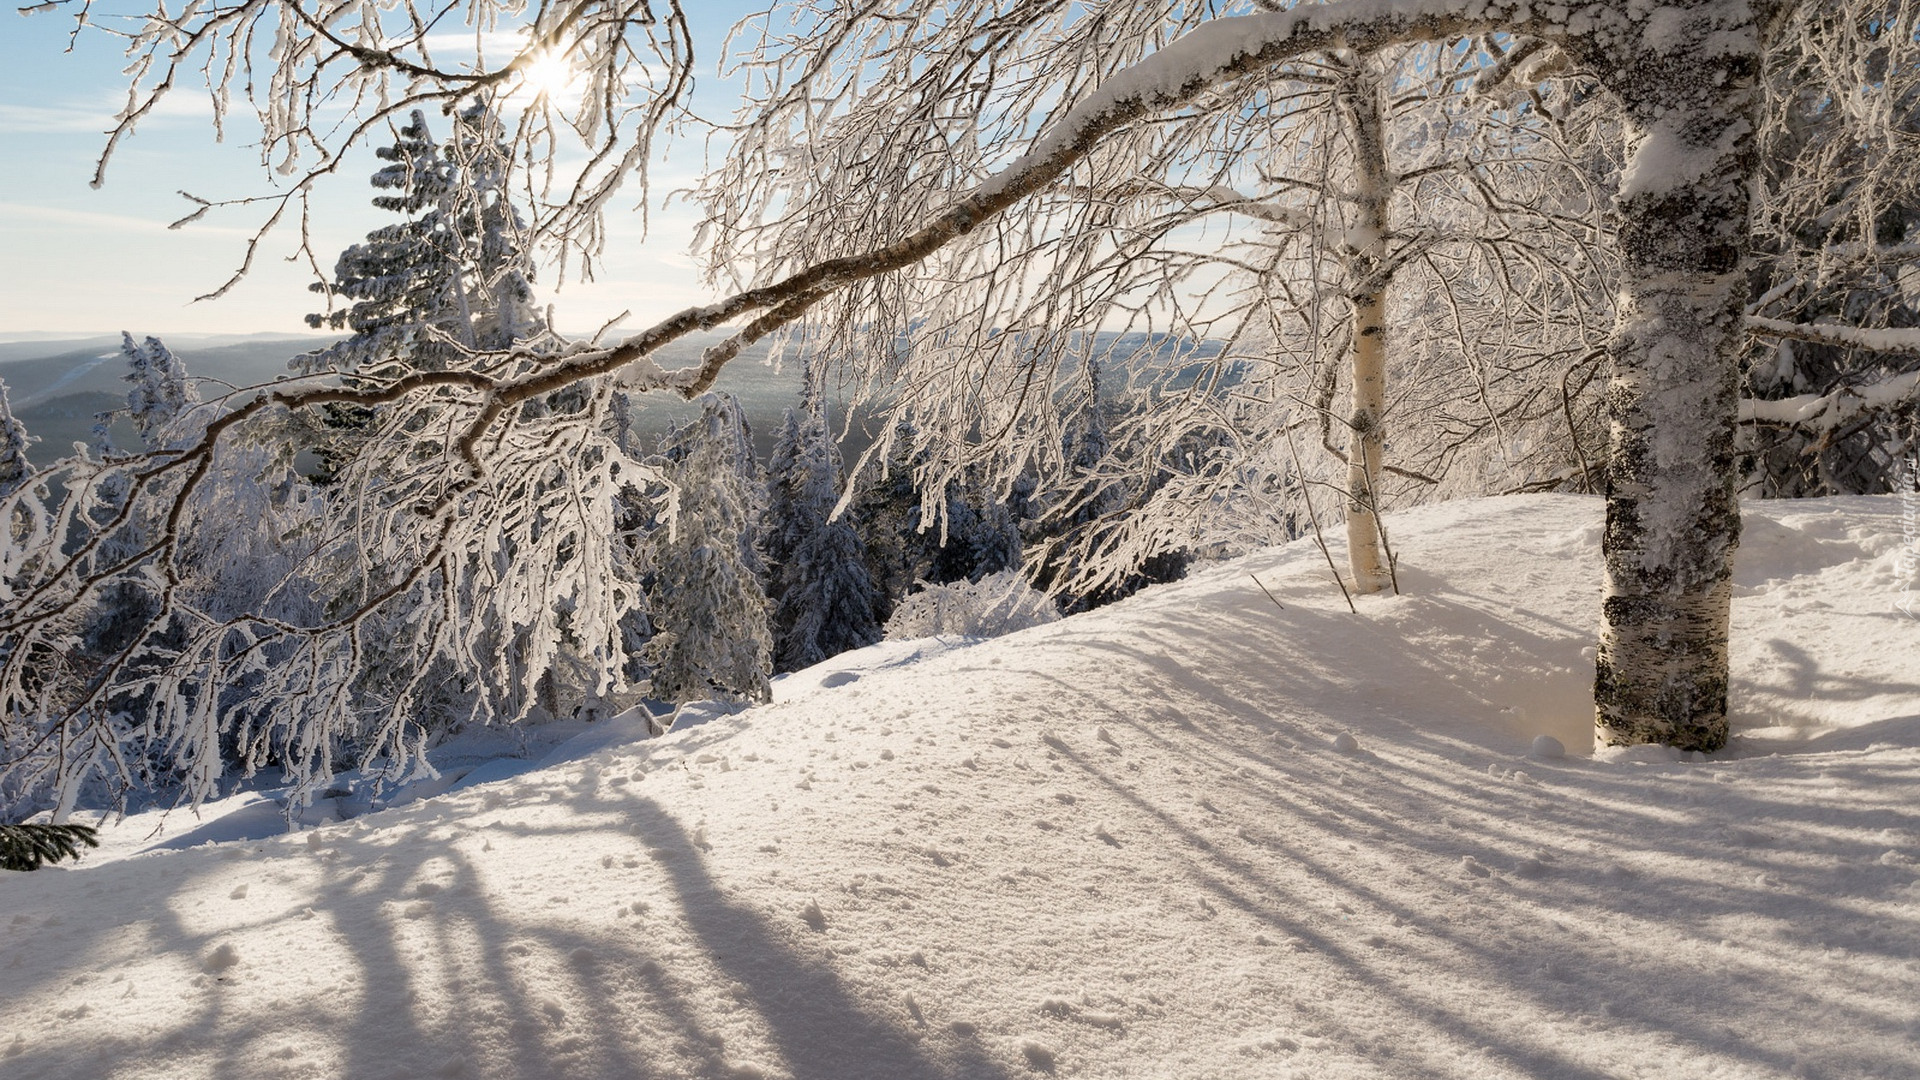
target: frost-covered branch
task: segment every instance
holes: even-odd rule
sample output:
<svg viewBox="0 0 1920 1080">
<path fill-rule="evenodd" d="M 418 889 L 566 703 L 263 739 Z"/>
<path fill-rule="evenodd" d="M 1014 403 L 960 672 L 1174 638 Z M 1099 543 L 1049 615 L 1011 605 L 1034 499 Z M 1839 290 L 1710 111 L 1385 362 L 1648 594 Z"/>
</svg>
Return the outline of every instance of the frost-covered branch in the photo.
<svg viewBox="0 0 1920 1080">
<path fill-rule="evenodd" d="M 1823 323 L 1801 323 L 1750 315 L 1745 324 L 1752 330 L 1775 337 L 1864 350 L 1881 354 L 1920 356 L 1920 329 L 1879 329 Z"/>
<path fill-rule="evenodd" d="M 1740 419 L 1742 423 L 1793 427 L 1827 436 L 1866 415 L 1920 406 L 1920 370 L 1913 370 L 1862 385 L 1844 386 L 1825 394 L 1808 394 L 1773 400 L 1745 398 L 1740 402 Z"/>
</svg>

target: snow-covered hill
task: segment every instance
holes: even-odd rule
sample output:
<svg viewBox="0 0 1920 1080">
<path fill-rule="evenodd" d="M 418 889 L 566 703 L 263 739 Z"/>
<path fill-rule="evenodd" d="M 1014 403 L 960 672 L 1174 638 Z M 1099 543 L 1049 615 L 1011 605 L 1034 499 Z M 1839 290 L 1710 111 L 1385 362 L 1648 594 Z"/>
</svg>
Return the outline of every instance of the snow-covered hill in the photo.
<svg viewBox="0 0 1920 1080">
<path fill-rule="evenodd" d="M 655 742 L 580 744 L 556 766 L 288 836 L 91 861 L 0 881 L 0 1071 L 7 1078 L 793 1077 L 808 1080 L 1026 1077 L 1335 1078 L 1920 1077 L 1920 622 L 1895 609 L 1902 507 L 1891 498 L 1752 504 L 1738 568 L 1735 744 L 1708 761 L 1647 749 L 1588 756 L 1586 691 L 1598 601 L 1598 501 L 1545 496 L 1448 504 L 1390 518 L 1405 596 L 1364 598 L 1350 615 L 1310 541 L 1274 550 L 1088 615 L 979 645 L 878 646 L 782 681 L 776 704 L 692 725 Z"/>
</svg>

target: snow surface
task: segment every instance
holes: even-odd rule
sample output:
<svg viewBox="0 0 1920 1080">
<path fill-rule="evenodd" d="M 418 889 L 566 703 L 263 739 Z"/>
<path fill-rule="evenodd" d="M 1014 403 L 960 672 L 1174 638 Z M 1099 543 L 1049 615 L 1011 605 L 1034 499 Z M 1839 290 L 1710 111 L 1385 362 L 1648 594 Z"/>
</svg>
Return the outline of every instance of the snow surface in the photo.
<svg viewBox="0 0 1920 1080">
<path fill-rule="evenodd" d="M 886 643 L 777 681 L 775 703 L 746 711 L 691 710 L 668 737 L 646 742 L 634 717 L 588 726 L 536 768 L 291 835 L 137 853 L 154 821 L 132 817 L 81 865 L 0 878 L 0 1076 L 15 1078 L 964 1078 L 1889 1077 L 1920 1077 L 1920 623 L 1896 610 L 1899 501 L 1864 498 L 1749 504 L 1735 600 L 1737 737 L 1727 752 L 1705 760 L 1650 748 L 1591 755 L 1586 696 L 1598 599 L 1599 501 L 1535 496 L 1437 505 L 1393 520 L 1405 597 L 1365 597 L 1350 615 L 1310 541 L 1270 550 L 1105 609 L 988 642 Z M 208 825 L 177 814 L 167 835 Z"/>
</svg>

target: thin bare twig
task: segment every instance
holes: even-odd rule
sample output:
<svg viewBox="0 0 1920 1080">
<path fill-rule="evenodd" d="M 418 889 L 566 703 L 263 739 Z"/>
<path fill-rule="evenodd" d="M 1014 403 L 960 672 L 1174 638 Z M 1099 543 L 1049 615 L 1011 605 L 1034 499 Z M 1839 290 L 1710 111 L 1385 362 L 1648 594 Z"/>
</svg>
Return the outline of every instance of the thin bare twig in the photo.
<svg viewBox="0 0 1920 1080">
<path fill-rule="evenodd" d="M 1312 524 L 1315 541 L 1327 563 L 1335 581 L 1352 613 L 1357 614 L 1357 609 L 1325 542 L 1317 515 L 1312 503 L 1310 493 L 1303 484 L 1302 496 Z M 1297 476 L 1304 478 L 1304 474 L 1290 428 L 1284 433 Z"/>
<path fill-rule="evenodd" d="M 1258 579 L 1257 575 L 1249 573 L 1249 576 L 1273 604 L 1280 610 L 1285 611 L 1284 606 L 1264 584 Z"/>
</svg>

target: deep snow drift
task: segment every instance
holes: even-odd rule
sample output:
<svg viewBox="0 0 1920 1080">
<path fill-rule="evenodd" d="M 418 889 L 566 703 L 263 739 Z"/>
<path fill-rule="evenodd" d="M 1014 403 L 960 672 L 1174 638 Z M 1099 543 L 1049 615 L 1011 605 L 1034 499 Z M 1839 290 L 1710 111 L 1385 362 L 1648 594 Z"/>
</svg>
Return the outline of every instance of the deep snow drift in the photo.
<svg viewBox="0 0 1920 1080">
<path fill-rule="evenodd" d="M 77 868 L 0 876 L 0 1070 L 5 1077 L 604 1078 L 1419 1077 L 1920 1077 L 1920 621 L 1897 611 L 1901 504 L 1889 498 L 1749 504 L 1736 601 L 1736 741 L 1708 761 L 1647 749 L 1589 757 L 1586 691 L 1598 601 L 1598 500 L 1542 496 L 1449 504 L 1389 518 L 1407 596 L 1364 598 L 1350 615 L 1310 541 L 1276 549 L 1100 611 L 983 644 L 878 646 L 782 681 L 776 703 L 636 743 L 619 724 L 596 725 L 552 767 L 284 837 L 83 861 Z M 111 852 L 137 849 L 152 822 L 129 819 Z M 1542 733 L 1566 742 L 1567 757 L 1529 753 Z"/>
</svg>

